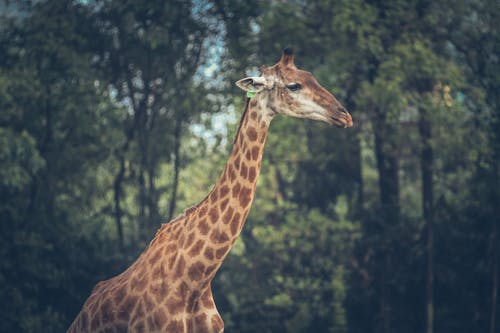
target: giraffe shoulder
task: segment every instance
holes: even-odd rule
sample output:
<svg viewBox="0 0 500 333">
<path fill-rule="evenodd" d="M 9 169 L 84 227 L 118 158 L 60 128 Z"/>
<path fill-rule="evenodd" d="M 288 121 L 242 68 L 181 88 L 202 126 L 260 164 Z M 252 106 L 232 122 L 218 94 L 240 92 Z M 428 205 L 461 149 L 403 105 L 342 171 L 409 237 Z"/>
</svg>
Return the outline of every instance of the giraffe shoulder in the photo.
<svg viewBox="0 0 500 333">
<path fill-rule="evenodd" d="M 109 284 L 110 279 L 106 280 L 104 280 L 97 283 L 92 290 L 91 294 L 96 294 L 102 292 Z"/>
</svg>

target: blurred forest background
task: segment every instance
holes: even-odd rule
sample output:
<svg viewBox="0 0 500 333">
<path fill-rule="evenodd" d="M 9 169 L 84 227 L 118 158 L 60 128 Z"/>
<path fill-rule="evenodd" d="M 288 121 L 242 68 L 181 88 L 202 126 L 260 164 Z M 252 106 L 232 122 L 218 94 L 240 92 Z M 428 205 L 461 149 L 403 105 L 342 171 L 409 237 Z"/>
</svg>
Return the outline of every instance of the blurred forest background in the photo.
<svg viewBox="0 0 500 333">
<path fill-rule="evenodd" d="M 117 274 L 133 262 L 162 224 L 206 196 L 222 170 L 244 105 L 243 96 L 233 82 L 256 71 L 259 65 L 274 65 L 285 46 L 295 47 L 297 66 L 308 70 L 348 108 L 356 127 L 345 130 L 314 122 L 281 117 L 273 122 L 266 147 L 262 173 L 252 211 L 241 236 L 214 281 L 214 294 L 228 332 L 407 332 L 500 332 L 498 286 L 500 203 L 500 6 L 498 0 L 294 0 L 268 1 L 228 0 L 172 1 L 85 0 L 0 1 L 0 332 L 64 332 L 97 282 Z"/>
</svg>

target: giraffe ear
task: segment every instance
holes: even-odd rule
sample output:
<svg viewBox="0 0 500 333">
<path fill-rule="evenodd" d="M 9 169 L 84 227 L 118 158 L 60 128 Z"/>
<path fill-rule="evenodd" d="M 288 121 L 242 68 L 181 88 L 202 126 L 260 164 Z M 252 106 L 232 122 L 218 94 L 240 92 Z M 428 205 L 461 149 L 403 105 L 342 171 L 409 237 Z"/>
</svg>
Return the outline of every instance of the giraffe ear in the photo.
<svg viewBox="0 0 500 333">
<path fill-rule="evenodd" d="M 236 82 L 236 85 L 241 89 L 245 91 L 250 92 L 258 93 L 267 88 L 269 88 L 269 85 L 265 77 L 260 76 L 258 77 L 247 77 Z"/>
</svg>

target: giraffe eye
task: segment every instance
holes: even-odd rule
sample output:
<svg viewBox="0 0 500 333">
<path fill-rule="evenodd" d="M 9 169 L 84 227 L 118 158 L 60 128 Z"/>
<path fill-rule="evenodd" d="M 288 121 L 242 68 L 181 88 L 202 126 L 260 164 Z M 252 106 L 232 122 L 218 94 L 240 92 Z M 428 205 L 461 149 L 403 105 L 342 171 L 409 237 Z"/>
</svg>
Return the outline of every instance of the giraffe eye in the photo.
<svg viewBox="0 0 500 333">
<path fill-rule="evenodd" d="M 287 84 L 286 86 L 289 90 L 293 91 L 297 91 L 297 90 L 301 89 L 301 85 L 297 83 L 289 83 L 291 84 Z"/>
</svg>

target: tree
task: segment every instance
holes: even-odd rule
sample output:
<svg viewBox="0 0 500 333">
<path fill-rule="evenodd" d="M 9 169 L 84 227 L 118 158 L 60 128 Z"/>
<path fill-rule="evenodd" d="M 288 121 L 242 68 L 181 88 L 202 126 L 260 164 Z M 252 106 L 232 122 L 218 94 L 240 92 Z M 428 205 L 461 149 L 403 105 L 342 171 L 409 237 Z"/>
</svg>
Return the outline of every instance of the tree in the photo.
<svg viewBox="0 0 500 333">
<path fill-rule="evenodd" d="M 498 21 L 500 14 L 497 4 L 493 1 L 473 1 L 460 3 L 455 9 L 456 15 L 446 19 L 447 26 L 459 27 L 452 32 L 450 40 L 459 53 L 461 61 L 467 70 L 467 77 L 471 84 L 479 87 L 484 90 L 484 105 L 481 105 L 482 97 L 476 106 L 479 110 L 483 108 L 487 111 L 488 148 L 480 158 L 482 162 L 477 171 L 479 176 L 478 184 L 481 189 L 480 193 L 485 193 L 484 199 L 487 204 L 483 207 L 492 207 L 485 209 L 486 218 L 490 223 L 490 265 L 491 283 L 489 332 L 495 332 L 498 313 L 497 301 L 499 277 L 498 273 L 499 259 L 498 237 L 499 229 L 498 223 L 500 194 L 498 189 L 500 185 L 500 122 L 499 107 L 500 103 L 498 93 L 500 82 L 500 78 L 498 59 L 495 55 L 499 53 L 498 32 Z M 449 7 L 445 7 L 444 13 L 449 12 Z"/>
<path fill-rule="evenodd" d="M 101 175 L 109 171 L 108 152 L 114 148 L 118 133 L 106 127 L 106 123 L 116 120 L 116 110 L 95 86 L 90 63 L 91 55 L 87 50 L 86 40 L 81 39 L 82 35 L 89 34 L 85 7 L 64 1 L 40 2 L 22 9 L 25 15 L 3 22 L 1 33 L 1 77 L 2 109 L 0 134 L 3 142 L 1 163 L 4 171 L 1 188 L 2 206 L 2 267 L 0 275 L 3 284 L 2 297 L 7 300 L 1 307 L 2 321 L 0 330 L 13 332 L 62 331 L 70 313 L 75 312 L 79 300 L 93 282 L 101 265 L 116 269 L 115 263 L 107 258 L 99 258 L 97 248 L 105 241 L 105 237 L 95 237 L 93 241 L 88 241 L 105 225 L 107 202 L 99 199 L 105 196 L 108 183 Z"/>
<path fill-rule="evenodd" d="M 95 283 L 123 270 L 148 241 L 157 225 L 200 199 L 213 185 L 225 160 L 243 101 L 231 82 L 248 72 L 257 74 L 257 66 L 274 64 L 283 47 L 294 46 L 299 67 L 308 68 L 353 114 L 355 128 L 339 131 L 320 124 L 281 118 L 273 121 L 254 207 L 242 235 L 214 283 L 214 293 L 228 330 L 288 332 L 326 331 L 343 332 L 469 332 L 498 330 L 498 235 L 500 160 L 498 4 L 490 0 L 456 1 L 229 1 L 223 0 L 150 2 L 142 5 L 132 1 L 49 1 L 39 2 L 10 1 L 0 6 L 0 250 L 0 297 L 9 301 L 0 306 L 0 331 L 16 332 L 63 331 Z M 224 111 L 212 117 L 215 106 Z"/>
<path fill-rule="evenodd" d="M 162 1 L 145 4 L 137 4 L 133 2 L 97 2 L 92 5 L 96 8 L 95 26 L 101 31 L 95 46 L 98 57 L 95 62 L 97 67 L 102 70 L 101 79 L 104 85 L 109 85 L 110 91 L 117 103 L 124 106 L 123 128 L 125 140 L 115 154 L 120 166 L 114 180 L 114 212 L 117 229 L 121 236 L 123 228 L 122 216 L 135 217 L 127 220 L 129 224 L 137 220 L 142 239 L 148 239 L 161 216 L 157 202 L 166 190 L 157 187 L 158 173 L 160 163 L 173 161 L 175 170 L 179 169 L 179 148 L 182 131 L 202 105 L 193 105 L 194 96 L 190 96 L 191 103 L 185 103 L 189 92 L 196 92 L 191 87 L 195 86 L 194 78 L 201 61 L 204 40 L 208 31 L 201 20 L 194 18 L 193 4 L 185 1 L 166 2 Z M 121 203 L 124 198 L 124 187 L 126 183 L 138 186 L 137 201 L 137 211 L 124 212 Z M 167 215 L 172 216 L 175 206 L 178 171 L 173 173 L 170 209 Z"/>
</svg>

